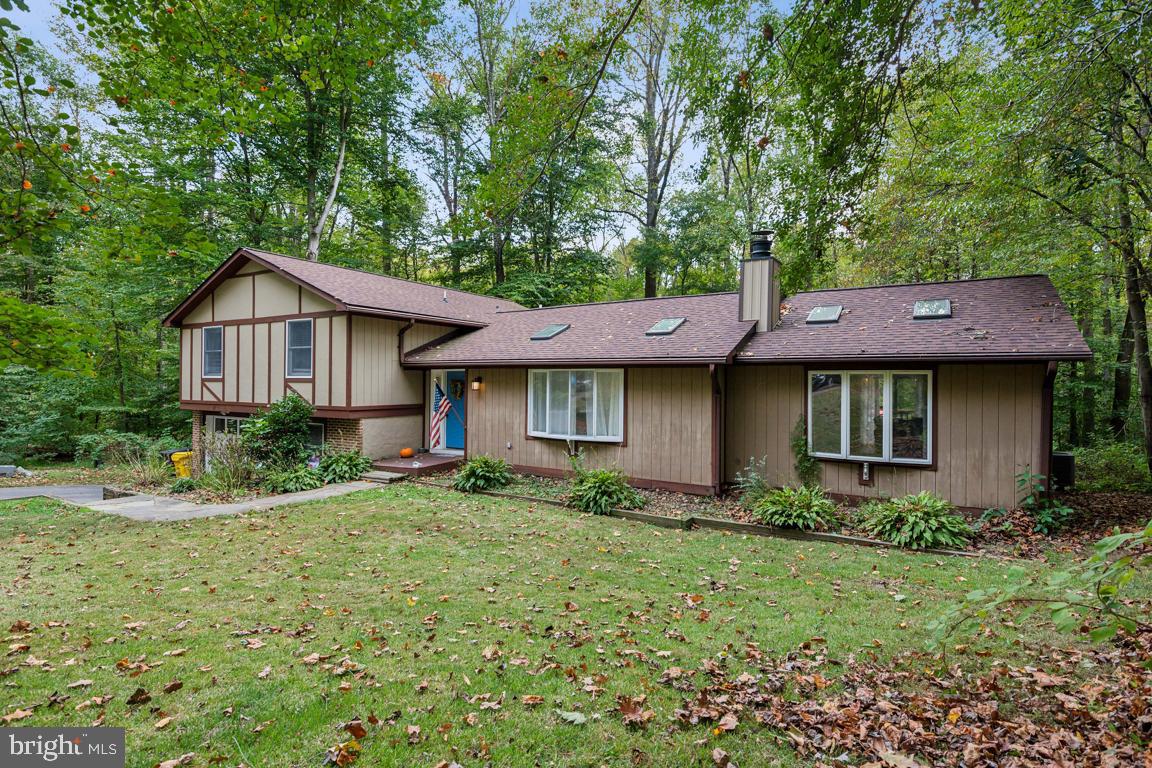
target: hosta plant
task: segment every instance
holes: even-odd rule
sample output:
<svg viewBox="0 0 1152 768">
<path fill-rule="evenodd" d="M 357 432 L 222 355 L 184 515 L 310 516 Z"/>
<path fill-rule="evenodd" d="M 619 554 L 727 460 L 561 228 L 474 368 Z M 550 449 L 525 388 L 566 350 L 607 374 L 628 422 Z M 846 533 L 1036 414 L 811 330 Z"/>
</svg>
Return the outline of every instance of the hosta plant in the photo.
<svg viewBox="0 0 1152 768">
<path fill-rule="evenodd" d="M 453 482 L 453 486 L 456 490 L 467 492 L 487 491 L 503 487 L 509 484 L 512 479 L 512 468 L 505 460 L 485 455 L 479 455 L 470 458 L 458 471 Z"/>
<path fill-rule="evenodd" d="M 872 501 L 861 506 L 858 513 L 863 529 L 873 536 L 900 546 L 919 549 L 930 548 L 963 548 L 971 534 L 971 529 L 963 517 L 958 514 L 950 503 L 924 491 L 917 494 L 881 501 Z"/>
<path fill-rule="evenodd" d="M 644 502 L 643 496 L 628 484 L 626 475 L 620 469 L 584 469 L 578 460 L 574 460 L 573 465 L 575 472 L 570 495 L 573 505 L 582 512 L 601 515 L 607 514 L 614 509 L 636 509 L 642 506 Z"/>
<path fill-rule="evenodd" d="M 300 466 L 270 473 L 265 480 L 264 484 L 267 489 L 274 493 L 292 493 L 316 489 L 324 485 L 323 477 L 319 471 L 305 466 Z"/>
<path fill-rule="evenodd" d="M 325 484 L 350 482 L 359 478 L 371 467 L 372 460 L 356 451 L 331 453 L 322 457 L 319 464 L 319 470 Z"/>
<path fill-rule="evenodd" d="M 754 506 L 754 511 L 764 524 L 782 528 L 788 528 L 804 530 L 828 530 L 838 527 L 839 521 L 837 506 L 819 486 L 802 486 L 794 488 L 784 488 L 771 491 Z"/>
</svg>

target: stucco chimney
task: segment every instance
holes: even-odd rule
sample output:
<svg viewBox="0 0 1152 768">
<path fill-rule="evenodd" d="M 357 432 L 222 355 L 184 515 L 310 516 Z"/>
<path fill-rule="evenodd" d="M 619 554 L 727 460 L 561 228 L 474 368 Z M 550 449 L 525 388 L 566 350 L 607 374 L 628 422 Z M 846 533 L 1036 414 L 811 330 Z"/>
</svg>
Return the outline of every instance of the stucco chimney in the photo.
<svg viewBox="0 0 1152 768">
<path fill-rule="evenodd" d="M 773 231 L 764 229 L 751 232 L 749 247 L 749 258 L 741 261 L 740 300 L 740 320 L 756 320 L 756 332 L 772 331 L 779 323 L 780 290 L 779 283 L 780 262 L 771 255 Z"/>
</svg>

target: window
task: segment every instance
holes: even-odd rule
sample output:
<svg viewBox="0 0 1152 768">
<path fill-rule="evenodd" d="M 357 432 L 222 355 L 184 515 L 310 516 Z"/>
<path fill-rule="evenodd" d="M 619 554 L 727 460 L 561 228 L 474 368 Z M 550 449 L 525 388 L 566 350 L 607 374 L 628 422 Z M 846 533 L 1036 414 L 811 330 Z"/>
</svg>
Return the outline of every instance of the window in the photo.
<svg viewBox="0 0 1152 768">
<path fill-rule="evenodd" d="M 286 324 L 286 376 L 290 378 L 308 378 L 312 377 L 313 337 L 313 320 L 312 319 L 289 320 Z"/>
<path fill-rule="evenodd" d="M 308 447 L 319 450 L 324 447 L 325 428 L 323 423 L 313 422 L 309 422 L 309 433 L 307 443 Z"/>
<path fill-rule="evenodd" d="M 210 432 L 228 435 L 239 435 L 242 429 L 244 423 L 247 419 L 243 417 L 208 416 L 208 426 Z"/>
<path fill-rule="evenodd" d="M 587 441 L 618 442 L 623 440 L 623 421 L 624 375 L 621 369 L 582 369 L 578 370 L 529 370 L 528 402 L 529 424 L 528 431 L 531 436 Z"/>
<path fill-rule="evenodd" d="M 931 445 L 932 373 L 927 371 L 820 371 L 808 373 L 808 419 L 809 451 L 813 456 L 875 462 L 931 464 Z"/>
<path fill-rule="evenodd" d="M 221 378 L 223 374 L 223 326 L 212 326 L 203 328 L 202 333 L 203 346 L 202 365 L 202 378 Z"/>
<path fill-rule="evenodd" d="M 810 310 L 806 320 L 806 324 L 837 323 L 843 309 L 842 305 L 819 305 Z"/>
<path fill-rule="evenodd" d="M 535 333 L 529 338 L 532 340 L 547 340 L 553 338 L 568 329 L 571 325 L 567 324 L 549 324 L 544 327 Z"/>
<path fill-rule="evenodd" d="M 682 317 L 676 317 L 674 318 L 666 318 L 662 319 L 653 325 L 645 334 L 651 336 L 660 335 L 669 335 L 673 333 L 685 322 L 686 318 Z"/>
<path fill-rule="evenodd" d="M 913 314 L 914 319 L 929 319 L 950 318 L 952 315 L 950 299 L 932 299 L 930 300 L 919 300 L 914 303 Z"/>
</svg>

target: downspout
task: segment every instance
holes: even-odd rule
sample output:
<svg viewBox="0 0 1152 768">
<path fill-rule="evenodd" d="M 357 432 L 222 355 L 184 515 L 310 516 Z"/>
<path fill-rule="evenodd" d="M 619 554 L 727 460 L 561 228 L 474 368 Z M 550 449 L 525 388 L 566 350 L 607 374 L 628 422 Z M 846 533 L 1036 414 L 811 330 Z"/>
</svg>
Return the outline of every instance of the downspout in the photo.
<svg viewBox="0 0 1152 768">
<path fill-rule="evenodd" d="M 712 390 L 711 463 L 712 490 L 714 495 L 719 495 L 721 491 L 722 479 L 721 473 L 722 463 L 723 417 L 722 389 L 720 383 L 720 367 L 716 364 L 709 364 L 709 373 Z"/>
<path fill-rule="evenodd" d="M 398 347 L 398 361 L 400 365 L 403 365 L 405 355 L 404 346 L 404 338 L 406 334 L 415 324 L 415 320 L 410 318 L 406 324 L 399 329 L 397 341 Z"/>
<path fill-rule="evenodd" d="M 1041 408 L 1041 442 L 1042 452 L 1040 460 L 1039 474 L 1043 477 L 1045 494 L 1051 493 L 1051 458 L 1053 447 L 1053 421 L 1054 399 L 1054 386 L 1058 365 L 1057 361 L 1048 361 L 1043 382 Z"/>
</svg>

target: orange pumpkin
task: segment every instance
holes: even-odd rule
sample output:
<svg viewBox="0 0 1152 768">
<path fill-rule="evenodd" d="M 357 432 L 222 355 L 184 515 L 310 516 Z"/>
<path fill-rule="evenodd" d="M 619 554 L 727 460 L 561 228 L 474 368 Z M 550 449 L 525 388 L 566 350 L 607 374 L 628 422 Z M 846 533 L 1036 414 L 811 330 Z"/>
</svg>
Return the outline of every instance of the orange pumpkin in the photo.
<svg viewBox="0 0 1152 768">
<path fill-rule="evenodd" d="M 415 451 L 411 448 L 402 448 L 399 454 L 401 458 L 410 458 L 415 455 Z"/>
</svg>

